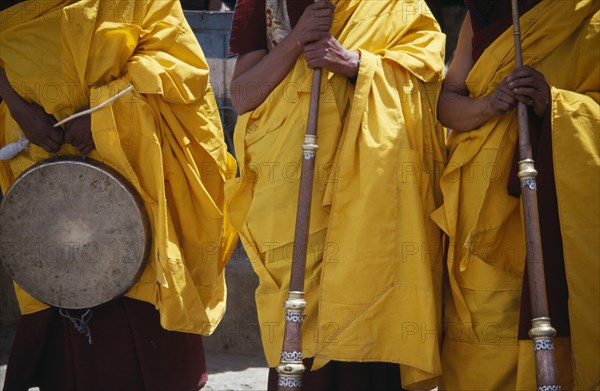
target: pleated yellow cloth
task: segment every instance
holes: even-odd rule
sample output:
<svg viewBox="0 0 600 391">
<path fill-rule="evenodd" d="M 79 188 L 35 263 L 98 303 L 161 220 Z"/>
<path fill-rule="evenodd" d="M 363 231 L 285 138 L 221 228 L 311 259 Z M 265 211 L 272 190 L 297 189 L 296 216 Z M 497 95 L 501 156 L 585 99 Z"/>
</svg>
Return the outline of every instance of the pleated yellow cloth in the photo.
<svg viewBox="0 0 600 391">
<path fill-rule="evenodd" d="M 1 12 L 0 62 L 15 90 L 24 98 L 41 106 L 59 121 L 86 106 L 95 107 L 131 85 L 135 88 L 134 92 L 91 114 L 92 134 L 97 148 L 89 156 L 116 168 L 135 186 L 142 198 L 150 218 L 153 238 L 150 259 L 141 277 L 127 296 L 152 303 L 159 309 L 162 326 L 170 330 L 211 334 L 225 312 L 224 266 L 237 237 L 224 217 L 224 181 L 235 174 L 235 162 L 227 153 L 217 108 L 209 83 L 209 70 L 205 59 L 178 1 L 26 1 Z M 4 192 L 19 173 L 34 163 L 49 156 L 43 149 L 31 144 L 26 151 L 1 166 L 1 181 Z M 3 146 L 16 140 L 23 134 L 3 103 L 0 109 L 0 142 Z M 45 306 L 17 287 L 18 300 L 23 313 L 31 313 Z M 78 154 L 72 146 L 64 145 L 58 155 Z"/>
<path fill-rule="evenodd" d="M 423 1 L 337 1 L 332 32 L 344 47 L 361 52 L 361 62 L 356 87 L 344 77 L 324 72 L 320 99 L 318 141 L 305 286 L 307 307 L 303 330 L 303 355 L 315 358 L 313 369 L 318 369 L 330 360 L 399 363 L 404 387 L 431 389 L 440 373 L 438 346 L 441 270 L 440 232 L 428 215 L 440 205 L 436 182 L 445 160 L 443 133 L 436 125 L 435 110 L 443 69 L 444 37 Z M 283 305 L 288 291 L 304 134 L 306 129 L 312 73 L 301 55 L 287 76 L 258 108 L 239 117 L 234 138 L 241 177 L 227 183 L 226 190 L 231 221 L 239 232 L 260 281 L 256 296 L 263 344 L 269 366 L 277 366 L 281 352 L 284 321 Z"/>
<path fill-rule="evenodd" d="M 442 346 L 443 382 L 441 390 L 530 390 L 535 388 L 533 350 L 529 341 L 517 341 L 522 278 L 525 260 L 525 247 L 519 200 L 508 195 L 506 190 L 518 129 L 517 114 L 513 111 L 493 119 L 483 126 L 470 132 L 451 133 L 448 142 L 450 158 L 441 182 L 444 204 L 432 217 L 449 236 L 448 268 L 449 288 L 444 302 L 446 335 Z M 542 72 L 551 88 L 552 150 L 569 297 L 570 339 L 557 341 L 557 359 L 562 389 L 597 390 L 600 386 L 600 262 L 600 208 L 600 116 L 599 101 L 600 77 L 599 2 L 588 0 L 574 1 L 544 1 L 521 17 L 524 63 Z M 503 78 L 515 68 L 514 40 L 511 27 L 488 47 L 465 80 L 473 97 L 489 95 Z"/>
</svg>

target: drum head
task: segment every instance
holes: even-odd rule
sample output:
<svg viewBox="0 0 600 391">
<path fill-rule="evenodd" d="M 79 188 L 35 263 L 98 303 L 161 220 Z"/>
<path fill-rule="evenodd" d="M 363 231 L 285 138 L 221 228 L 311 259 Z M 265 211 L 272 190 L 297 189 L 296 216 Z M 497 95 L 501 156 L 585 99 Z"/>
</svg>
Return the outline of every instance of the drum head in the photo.
<svg viewBox="0 0 600 391">
<path fill-rule="evenodd" d="M 142 271 L 149 251 L 151 234 L 147 214 L 135 188 L 115 170 L 97 161 L 87 158 L 60 158 L 39 162 L 22 173 L 5 195 L 0 206 L 0 258 L 9 275 L 29 294 L 48 305 L 69 309 L 89 308 L 102 304 L 122 295 L 135 283 Z"/>
</svg>

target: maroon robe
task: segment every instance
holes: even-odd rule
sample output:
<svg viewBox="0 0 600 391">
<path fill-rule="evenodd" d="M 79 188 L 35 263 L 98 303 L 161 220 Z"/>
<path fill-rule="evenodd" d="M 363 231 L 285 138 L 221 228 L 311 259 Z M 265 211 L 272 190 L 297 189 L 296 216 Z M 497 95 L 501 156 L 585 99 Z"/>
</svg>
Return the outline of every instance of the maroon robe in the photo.
<svg viewBox="0 0 600 391">
<path fill-rule="evenodd" d="M 236 6 L 231 29 L 229 55 L 232 56 L 258 50 L 268 50 L 266 23 L 266 0 L 238 0 Z M 296 25 L 307 6 L 314 2 L 310 0 L 287 0 L 287 4 L 288 14 L 292 28 Z"/>
<path fill-rule="evenodd" d="M 66 391 L 75 390 L 98 391 L 114 390 L 143 391 L 197 391 L 205 385 L 207 378 L 201 335 L 167 331 L 161 327 L 158 312 L 151 304 L 128 298 L 122 298 L 93 309 L 89 324 L 91 345 L 86 337 L 78 332 L 70 320 L 60 315 L 58 309 L 52 308 L 22 316 L 12 347 L 5 380 L 4 391 L 22 391 L 38 385 L 41 390 L 57 390 Z M 71 315 L 78 315 L 82 311 L 70 311 Z"/>
</svg>

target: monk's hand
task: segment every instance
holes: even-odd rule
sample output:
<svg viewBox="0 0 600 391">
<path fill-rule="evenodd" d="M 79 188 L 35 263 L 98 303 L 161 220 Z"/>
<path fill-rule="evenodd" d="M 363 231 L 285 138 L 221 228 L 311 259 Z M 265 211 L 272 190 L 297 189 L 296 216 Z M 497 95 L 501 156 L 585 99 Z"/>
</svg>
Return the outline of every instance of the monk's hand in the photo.
<svg viewBox="0 0 600 391">
<path fill-rule="evenodd" d="M 75 118 L 67 122 L 63 125 L 65 129 L 65 142 L 72 145 L 77 148 L 82 155 L 87 155 L 96 147 L 92 137 L 91 128 L 91 117 L 89 113 L 80 117 Z"/>
<path fill-rule="evenodd" d="M 31 102 L 27 101 L 16 92 L 11 85 L 4 69 L 0 67 L 0 96 L 5 102 L 12 118 L 16 121 L 27 138 L 30 142 L 43 148 L 49 152 L 58 152 L 64 141 L 64 136 L 61 128 L 54 128 L 53 125 L 57 122 L 54 117 L 46 113 L 43 107 Z"/>
<path fill-rule="evenodd" d="M 517 101 L 513 91 L 508 85 L 506 77 L 496 88 L 492 94 L 485 97 L 488 104 L 488 109 L 491 116 L 501 115 L 508 111 L 513 110 L 517 103 Z"/>
<path fill-rule="evenodd" d="M 335 7 L 333 3 L 327 0 L 323 0 L 306 7 L 298 22 L 291 33 L 291 37 L 298 46 L 304 47 L 307 43 L 318 40 L 328 33 L 332 24 Z"/>
<path fill-rule="evenodd" d="M 42 107 L 34 103 L 23 101 L 12 106 L 8 104 L 9 100 L 6 100 L 12 117 L 19 125 L 29 142 L 39 146 L 49 152 L 57 152 L 61 147 L 64 142 L 64 136 L 63 129 L 59 127 L 56 128 L 52 126 L 57 122 L 54 117 L 46 113 Z"/>
<path fill-rule="evenodd" d="M 522 66 L 510 73 L 506 78 L 508 85 L 512 90 L 519 101 L 533 108 L 535 113 L 540 117 L 544 115 L 550 101 L 550 88 L 543 74 L 528 66 Z"/>
<path fill-rule="evenodd" d="M 312 42 L 306 45 L 304 49 L 304 55 L 309 68 L 325 68 L 331 72 L 345 76 L 350 78 L 354 77 L 358 74 L 360 59 L 359 53 L 345 49 L 332 35 L 328 34 L 317 41 Z"/>
</svg>

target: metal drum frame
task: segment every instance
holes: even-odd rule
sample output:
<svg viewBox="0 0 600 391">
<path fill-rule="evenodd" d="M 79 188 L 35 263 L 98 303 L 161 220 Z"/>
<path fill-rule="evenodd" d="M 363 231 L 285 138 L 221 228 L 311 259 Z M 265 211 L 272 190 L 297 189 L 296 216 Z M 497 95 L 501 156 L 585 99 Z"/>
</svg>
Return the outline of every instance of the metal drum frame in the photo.
<svg viewBox="0 0 600 391">
<path fill-rule="evenodd" d="M 92 308 L 121 296 L 135 284 L 143 270 L 150 251 L 151 231 L 147 212 L 137 191 L 119 172 L 103 163 L 89 158 L 71 157 L 62 157 L 41 161 L 25 170 L 7 191 L 0 205 L 0 261 L 14 281 L 33 297 L 51 306 L 68 309 Z"/>
</svg>

